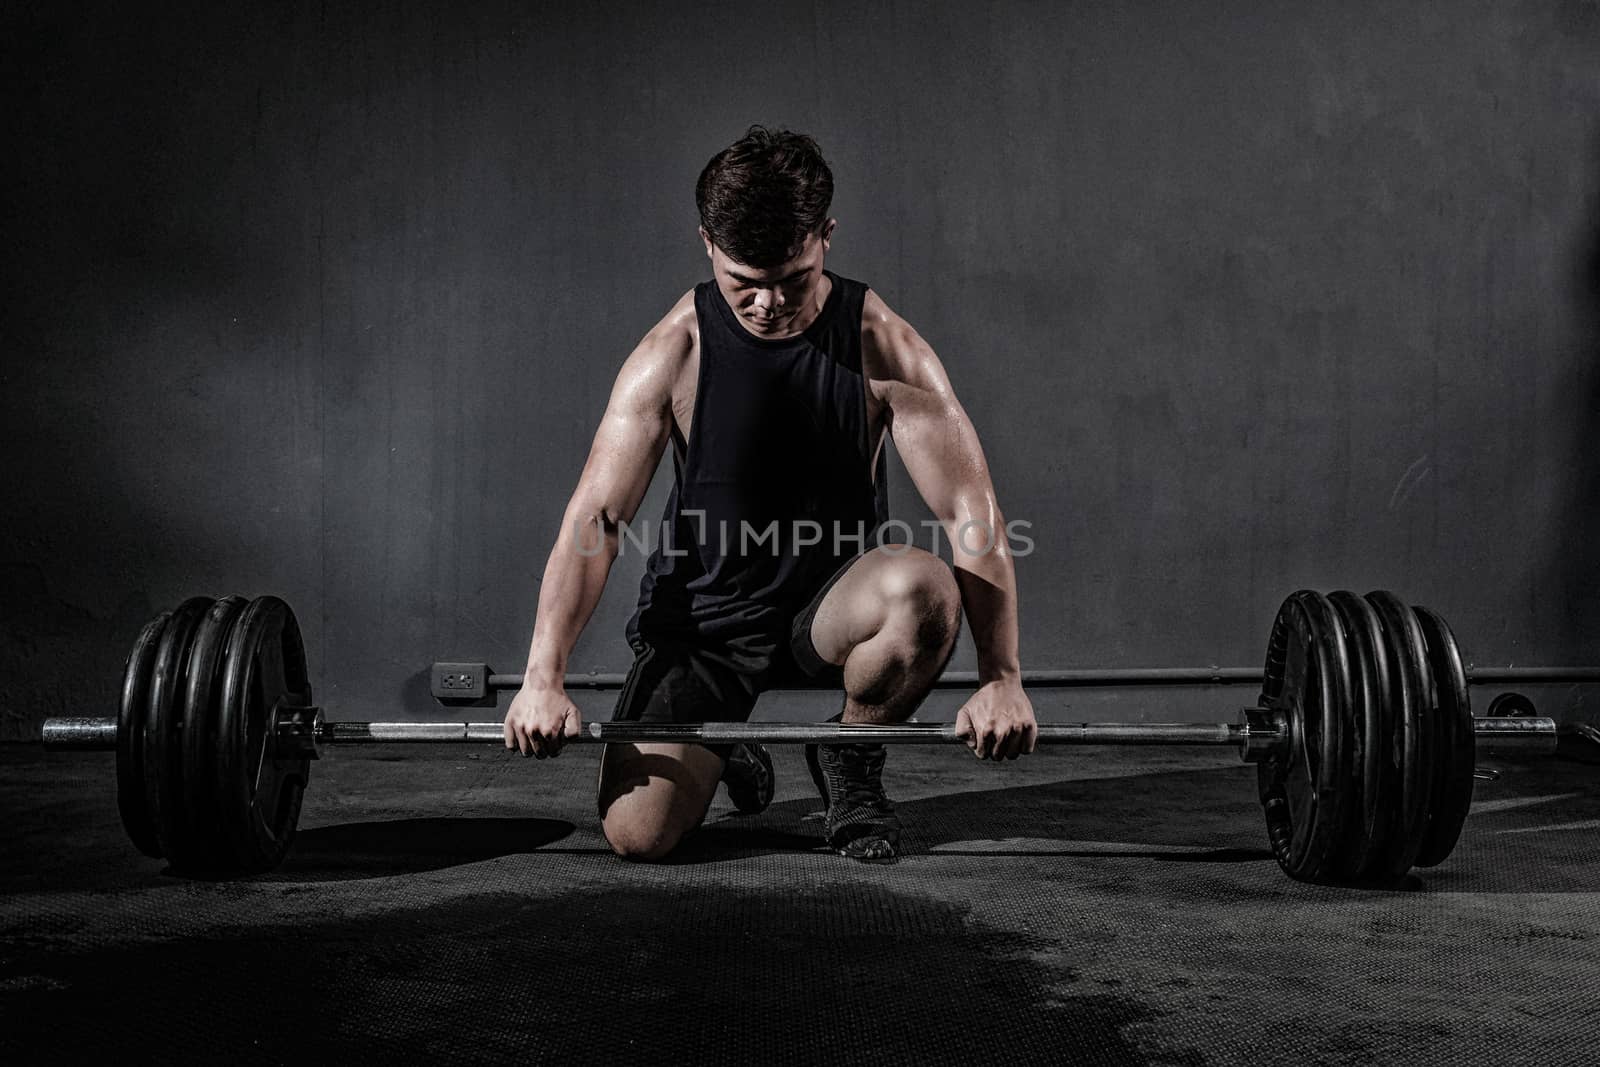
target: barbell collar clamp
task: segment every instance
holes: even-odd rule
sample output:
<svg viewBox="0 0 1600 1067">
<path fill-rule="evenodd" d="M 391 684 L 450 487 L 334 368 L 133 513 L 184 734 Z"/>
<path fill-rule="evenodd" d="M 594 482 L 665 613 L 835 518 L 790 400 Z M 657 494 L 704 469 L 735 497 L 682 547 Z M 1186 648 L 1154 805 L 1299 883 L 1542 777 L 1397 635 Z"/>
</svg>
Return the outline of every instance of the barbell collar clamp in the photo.
<svg viewBox="0 0 1600 1067">
<path fill-rule="evenodd" d="M 327 727 L 321 707 L 278 704 L 273 710 L 268 725 L 273 740 L 272 757 L 279 760 L 320 759 L 318 745 Z"/>
<path fill-rule="evenodd" d="M 1239 752 L 1242 760 L 1247 763 L 1259 763 L 1268 759 L 1289 742 L 1289 726 L 1287 716 L 1282 712 L 1260 707 L 1241 708 L 1241 733 Z"/>
</svg>

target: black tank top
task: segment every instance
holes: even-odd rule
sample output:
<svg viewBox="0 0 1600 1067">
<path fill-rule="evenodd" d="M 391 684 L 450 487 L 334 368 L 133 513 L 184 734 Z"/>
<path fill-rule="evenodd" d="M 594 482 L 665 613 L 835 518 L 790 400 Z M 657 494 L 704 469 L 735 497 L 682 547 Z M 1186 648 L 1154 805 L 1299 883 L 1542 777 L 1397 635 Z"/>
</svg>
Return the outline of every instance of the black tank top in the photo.
<svg viewBox="0 0 1600 1067">
<path fill-rule="evenodd" d="M 867 285 L 826 272 L 833 285 L 819 316 L 802 335 L 783 339 L 761 339 L 744 330 L 714 282 L 702 282 L 694 291 L 700 342 L 698 381 L 691 425 L 682 461 L 674 449 L 674 483 L 641 584 L 639 602 L 625 632 L 631 645 L 692 644 L 745 670 L 763 670 L 781 641 L 786 644 L 790 622 L 841 563 L 874 544 L 887 514 L 886 460 L 872 456 L 861 354 L 861 317 Z"/>
</svg>

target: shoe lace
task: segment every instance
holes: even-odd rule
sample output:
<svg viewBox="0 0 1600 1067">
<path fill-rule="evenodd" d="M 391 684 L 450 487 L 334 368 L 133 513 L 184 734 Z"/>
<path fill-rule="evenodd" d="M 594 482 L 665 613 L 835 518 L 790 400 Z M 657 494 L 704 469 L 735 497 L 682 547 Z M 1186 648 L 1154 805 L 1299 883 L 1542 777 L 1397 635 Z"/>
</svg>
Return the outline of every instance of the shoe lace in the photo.
<svg viewBox="0 0 1600 1067">
<path fill-rule="evenodd" d="M 848 806 L 864 806 L 890 810 L 892 806 L 882 789 L 881 774 L 886 755 L 885 747 L 879 744 L 834 745 L 832 754 L 839 770 L 838 778 L 841 793 L 840 800 Z"/>
</svg>

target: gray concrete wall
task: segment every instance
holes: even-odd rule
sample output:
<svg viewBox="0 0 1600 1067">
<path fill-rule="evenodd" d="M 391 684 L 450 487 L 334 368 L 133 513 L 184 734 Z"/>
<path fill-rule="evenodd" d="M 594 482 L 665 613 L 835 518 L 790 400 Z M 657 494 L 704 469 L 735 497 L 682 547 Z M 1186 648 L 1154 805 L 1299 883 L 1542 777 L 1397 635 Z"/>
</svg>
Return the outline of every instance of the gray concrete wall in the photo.
<svg viewBox="0 0 1600 1067">
<path fill-rule="evenodd" d="M 837 173 L 835 269 L 869 281 L 935 345 L 983 436 L 1004 508 L 1033 523 L 1037 551 L 1021 563 L 1025 667 L 1258 662 L 1275 605 L 1294 587 L 1392 587 L 1445 613 L 1478 663 L 1600 660 L 1595 449 L 1600 345 L 1600 4 L 814 3 L 782 5 L 273 4 L 253 8 L 56 4 L 3 15 L 7 94 L 0 412 L 5 520 L 0 532 L 0 697 L 6 737 L 27 736 L 47 714 L 107 709 L 126 647 L 144 618 L 194 592 L 279 592 L 299 610 L 325 704 L 340 718 L 428 714 L 422 670 L 435 657 L 521 664 L 543 564 L 617 366 L 639 336 L 707 269 L 694 235 L 692 180 L 707 157 L 755 120 L 816 135 Z M 620 670 L 642 559 L 625 556 L 572 665 Z M 913 521 L 926 515 L 896 468 L 896 512 Z M 1147 698 L 1121 698 L 1106 713 L 1162 718 Z M 658 514 L 671 469 L 659 476 L 642 513 Z"/>
</svg>

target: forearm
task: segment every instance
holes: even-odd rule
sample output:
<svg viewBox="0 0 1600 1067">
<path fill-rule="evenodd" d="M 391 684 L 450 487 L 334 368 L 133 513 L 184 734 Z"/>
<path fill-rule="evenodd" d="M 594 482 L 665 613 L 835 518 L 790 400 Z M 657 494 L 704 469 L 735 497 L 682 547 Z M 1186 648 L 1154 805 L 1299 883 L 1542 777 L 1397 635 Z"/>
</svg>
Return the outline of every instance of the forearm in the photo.
<svg viewBox="0 0 1600 1067">
<path fill-rule="evenodd" d="M 1003 518 L 996 509 L 990 518 L 962 517 L 946 526 L 952 543 L 952 557 L 963 606 L 976 648 L 980 683 L 1020 679 L 1018 600 L 1014 565 Z M 985 527 L 994 532 L 985 544 Z"/>
<path fill-rule="evenodd" d="M 618 554 L 617 526 L 606 521 L 602 513 L 570 508 L 544 570 L 533 634 L 523 684 L 559 688 L 572 650 L 598 603 L 612 565 Z"/>
</svg>

